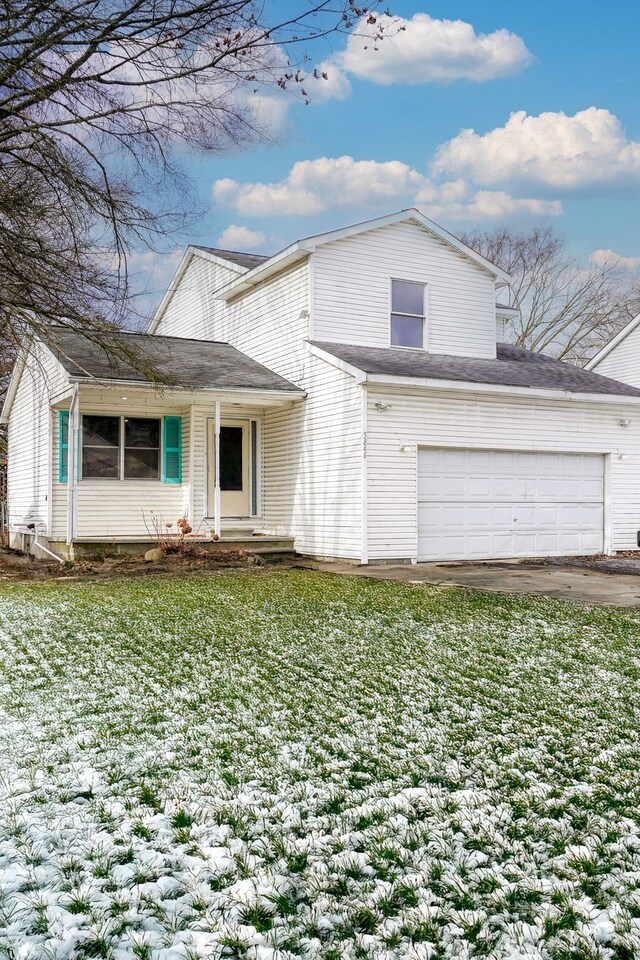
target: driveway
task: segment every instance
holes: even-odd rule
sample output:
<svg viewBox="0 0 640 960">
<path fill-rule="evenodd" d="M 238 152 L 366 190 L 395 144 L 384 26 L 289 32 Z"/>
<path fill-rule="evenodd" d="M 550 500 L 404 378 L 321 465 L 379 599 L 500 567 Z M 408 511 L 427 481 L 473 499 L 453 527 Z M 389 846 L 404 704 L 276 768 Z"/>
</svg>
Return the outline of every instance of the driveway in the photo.
<svg viewBox="0 0 640 960">
<path fill-rule="evenodd" d="M 518 594 L 537 595 L 591 603 L 628 607 L 640 606 L 640 562 L 637 574 L 612 572 L 603 572 L 607 569 L 616 570 L 616 560 L 600 562 L 601 569 L 556 564 L 538 565 L 517 561 L 503 561 L 468 563 L 453 563 L 385 564 L 364 567 L 341 563 L 308 561 L 304 564 L 320 570 L 416 584 L 427 583 L 448 587 L 469 587 L 482 590 Z"/>
</svg>

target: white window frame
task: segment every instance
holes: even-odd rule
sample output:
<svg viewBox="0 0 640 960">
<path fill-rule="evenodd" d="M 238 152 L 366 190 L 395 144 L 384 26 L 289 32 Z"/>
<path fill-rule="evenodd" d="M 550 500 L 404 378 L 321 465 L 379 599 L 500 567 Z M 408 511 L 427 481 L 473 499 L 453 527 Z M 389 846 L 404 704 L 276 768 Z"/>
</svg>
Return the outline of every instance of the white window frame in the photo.
<svg viewBox="0 0 640 960">
<path fill-rule="evenodd" d="M 417 280 L 409 279 L 405 277 L 391 276 L 389 279 L 388 290 L 389 346 L 394 349 L 409 350 L 415 351 L 418 350 L 424 351 L 428 349 L 428 286 L 426 282 Z M 422 317 L 423 329 L 422 346 L 417 347 L 398 345 L 393 343 L 392 336 L 392 315 L 412 317 L 410 318 L 419 318 L 419 315 L 403 313 L 392 309 L 392 289 L 394 281 L 419 285 L 423 287 L 423 312 Z"/>
<path fill-rule="evenodd" d="M 164 439 L 163 416 L 155 416 L 131 414 L 117 414 L 102 412 L 82 411 L 80 417 L 79 470 L 79 479 L 88 482 L 97 482 L 118 483 L 123 482 L 146 483 L 162 482 L 162 468 L 164 453 Z M 83 420 L 84 416 L 103 416 L 119 420 L 118 477 L 96 477 L 83 475 L 83 453 L 84 439 Z M 160 436 L 159 453 L 158 476 L 154 478 L 125 478 L 124 474 L 125 452 L 125 419 L 146 419 L 159 421 L 160 425 L 159 438 Z M 146 449 L 156 449 L 154 448 L 142 448 Z"/>
</svg>

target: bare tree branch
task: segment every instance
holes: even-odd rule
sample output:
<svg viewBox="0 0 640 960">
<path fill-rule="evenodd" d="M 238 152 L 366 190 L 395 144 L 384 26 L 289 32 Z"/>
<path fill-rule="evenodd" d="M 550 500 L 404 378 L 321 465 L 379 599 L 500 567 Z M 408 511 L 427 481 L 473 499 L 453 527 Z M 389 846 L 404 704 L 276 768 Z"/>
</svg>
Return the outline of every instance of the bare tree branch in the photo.
<svg viewBox="0 0 640 960">
<path fill-rule="evenodd" d="M 582 365 L 640 310 L 640 289 L 637 276 L 615 258 L 593 259 L 586 268 L 567 253 L 565 240 L 549 227 L 534 227 L 526 233 L 518 232 L 507 226 L 502 226 L 490 231 L 473 231 L 463 236 L 464 242 L 509 273 L 514 281 L 511 290 L 511 305 L 518 309 L 520 315 L 507 323 L 506 339 L 521 346 Z"/>
<path fill-rule="evenodd" d="M 167 238 L 184 227 L 198 211 L 194 191 L 178 160 L 180 149 L 218 154 L 270 134 L 256 112 L 254 100 L 289 94 L 308 102 L 313 59 L 319 40 L 356 29 L 364 21 L 376 31 L 378 0 L 360 6 L 353 0 L 294 0 L 284 5 L 248 0 L 0 0 L 0 342 L 6 354 L 29 333 L 46 339 L 52 324 L 67 324 L 103 341 L 133 313 L 127 263 L 132 250 L 164 248 Z"/>
</svg>

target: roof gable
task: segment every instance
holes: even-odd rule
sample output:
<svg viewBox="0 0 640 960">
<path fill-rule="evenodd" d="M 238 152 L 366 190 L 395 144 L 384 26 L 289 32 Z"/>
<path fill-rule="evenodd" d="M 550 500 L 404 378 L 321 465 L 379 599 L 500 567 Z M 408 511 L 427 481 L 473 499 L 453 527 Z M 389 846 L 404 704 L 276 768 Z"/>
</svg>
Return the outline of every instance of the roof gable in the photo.
<svg viewBox="0 0 640 960">
<path fill-rule="evenodd" d="M 219 293 L 219 297 L 226 300 L 236 296 L 289 266 L 309 256 L 317 247 L 351 237 L 397 223 L 412 222 L 460 253 L 480 268 L 492 275 L 500 286 L 511 284 L 511 278 L 504 270 L 484 258 L 438 224 L 431 220 L 416 208 L 410 208 L 398 212 L 299 240 L 259 264 L 241 277 L 235 278 Z"/>
<path fill-rule="evenodd" d="M 221 266 L 239 276 L 256 267 L 269 257 L 261 255 L 191 244 L 187 248 L 147 329 L 148 334 L 155 333 L 194 258 L 199 258 Z"/>
</svg>

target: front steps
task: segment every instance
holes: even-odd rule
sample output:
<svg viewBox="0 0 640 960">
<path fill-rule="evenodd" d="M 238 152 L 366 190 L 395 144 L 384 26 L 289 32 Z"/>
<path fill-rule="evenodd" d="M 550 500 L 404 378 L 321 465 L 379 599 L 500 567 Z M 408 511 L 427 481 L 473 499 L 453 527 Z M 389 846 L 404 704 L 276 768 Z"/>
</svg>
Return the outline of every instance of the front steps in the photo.
<svg viewBox="0 0 640 960">
<path fill-rule="evenodd" d="M 242 531 L 231 531 L 231 537 L 224 532 L 218 541 L 211 538 L 187 538 L 187 542 L 194 543 L 200 549 L 209 553 L 222 553 L 242 550 L 259 556 L 267 562 L 277 561 L 295 558 L 294 537 L 253 534 Z M 141 538 L 124 538 L 116 540 L 110 540 L 102 538 L 77 538 L 71 548 L 63 541 L 52 541 L 48 543 L 49 548 L 61 557 L 67 559 L 102 559 L 121 556 L 143 556 L 145 552 L 158 546 L 155 541 Z"/>
</svg>

